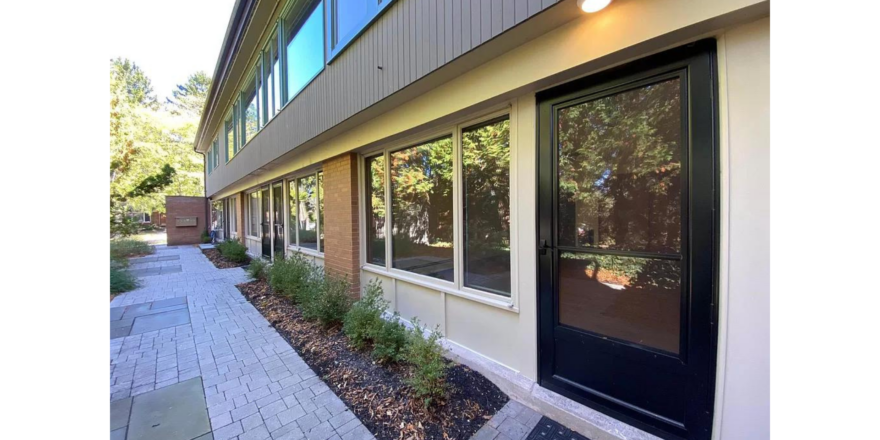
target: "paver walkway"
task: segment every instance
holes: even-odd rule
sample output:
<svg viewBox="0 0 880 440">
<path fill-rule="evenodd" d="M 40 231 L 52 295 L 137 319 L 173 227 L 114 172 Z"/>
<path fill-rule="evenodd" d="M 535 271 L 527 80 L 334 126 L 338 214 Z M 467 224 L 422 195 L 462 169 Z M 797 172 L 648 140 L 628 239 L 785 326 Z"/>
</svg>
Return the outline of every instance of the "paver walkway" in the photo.
<svg viewBox="0 0 880 440">
<path fill-rule="evenodd" d="M 112 439 L 154 438 L 163 440 L 286 439 L 374 439 L 371 434 L 233 285 L 249 280 L 242 268 L 218 269 L 195 246 L 157 247 L 156 258 L 138 263 L 138 269 L 159 269 L 141 272 L 141 288 L 116 297 L 110 304 L 116 323 L 131 316 L 131 323 L 117 324 L 118 329 L 130 325 L 135 330 L 110 341 L 110 390 Z M 162 319 L 164 313 L 181 313 L 183 300 L 163 301 L 184 296 L 189 322 L 182 324 L 179 316 Z M 209 418 L 209 433 L 206 426 L 198 423 L 199 416 Z M 179 273 L 162 270 L 179 265 Z"/>
</svg>

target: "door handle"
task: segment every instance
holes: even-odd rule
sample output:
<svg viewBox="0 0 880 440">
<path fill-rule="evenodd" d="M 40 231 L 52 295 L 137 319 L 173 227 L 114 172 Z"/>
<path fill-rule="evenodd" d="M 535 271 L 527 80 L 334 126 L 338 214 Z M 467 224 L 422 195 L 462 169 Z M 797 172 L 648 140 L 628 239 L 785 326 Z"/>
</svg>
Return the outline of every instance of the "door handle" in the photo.
<svg viewBox="0 0 880 440">
<path fill-rule="evenodd" d="M 541 255 L 546 255 L 547 253 L 547 249 L 549 249 L 548 243 L 546 239 L 541 239 L 540 241 L 540 245 L 538 248 L 540 256 Z"/>
</svg>

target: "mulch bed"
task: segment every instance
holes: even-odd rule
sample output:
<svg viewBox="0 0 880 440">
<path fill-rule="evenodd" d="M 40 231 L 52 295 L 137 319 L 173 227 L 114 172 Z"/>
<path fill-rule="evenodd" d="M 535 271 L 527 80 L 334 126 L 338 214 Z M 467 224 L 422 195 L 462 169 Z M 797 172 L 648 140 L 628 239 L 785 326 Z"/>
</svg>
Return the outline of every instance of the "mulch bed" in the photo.
<svg viewBox="0 0 880 440">
<path fill-rule="evenodd" d="M 374 363 L 369 352 L 359 351 L 353 348 L 339 326 L 327 329 L 317 323 L 305 320 L 298 309 L 285 298 L 275 295 L 266 281 L 258 280 L 236 285 L 243 294 L 293 347 L 303 359 L 346 404 L 368 429 L 380 440 L 437 439 L 468 439 L 508 401 L 508 397 L 491 382 L 480 374 L 463 365 L 451 363 L 447 373 L 448 394 L 446 399 L 430 409 L 425 409 L 420 400 L 414 398 L 410 388 L 402 381 L 410 372 L 411 367 L 401 364 L 384 366 Z"/>
<path fill-rule="evenodd" d="M 203 254 L 219 269 L 223 269 L 230 268 L 248 266 L 250 263 L 250 258 L 244 262 L 237 262 L 229 260 L 222 256 L 219 250 L 215 248 L 211 248 L 209 249 L 202 249 Z"/>
</svg>

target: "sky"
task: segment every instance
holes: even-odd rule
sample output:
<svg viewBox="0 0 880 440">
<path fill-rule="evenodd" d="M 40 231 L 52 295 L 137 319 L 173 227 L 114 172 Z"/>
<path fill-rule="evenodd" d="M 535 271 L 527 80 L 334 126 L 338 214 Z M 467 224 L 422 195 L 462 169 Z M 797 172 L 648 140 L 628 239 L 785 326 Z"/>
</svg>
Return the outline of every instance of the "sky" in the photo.
<svg viewBox="0 0 880 440">
<path fill-rule="evenodd" d="M 108 44 L 110 49 L 108 60 L 117 57 L 128 58 L 138 65 L 152 81 L 154 91 L 161 103 L 169 96 L 176 85 L 184 82 L 191 73 L 202 70 L 212 77 L 226 29 L 235 0 L 152 0 L 148 2 L 140 0 L 119 0 L 115 5 Z"/>
</svg>

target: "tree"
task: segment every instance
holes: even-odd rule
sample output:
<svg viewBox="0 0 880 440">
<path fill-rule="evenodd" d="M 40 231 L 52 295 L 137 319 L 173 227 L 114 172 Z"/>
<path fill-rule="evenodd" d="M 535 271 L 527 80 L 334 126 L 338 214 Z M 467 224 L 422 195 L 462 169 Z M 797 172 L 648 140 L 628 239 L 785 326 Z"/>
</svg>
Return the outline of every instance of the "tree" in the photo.
<svg viewBox="0 0 880 440">
<path fill-rule="evenodd" d="M 183 114 L 189 116 L 195 115 L 200 116 L 203 109 L 211 82 L 211 78 L 203 71 L 199 71 L 189 76 L 185 84 L 178 84 L 172 92 L 172 98 L 166 98 L 166 104 L 172 113 L 177 114 Z"/>
<path fill-rule="evenodd" d="M 136 64 L 127 59 L 117 58 L 110 61 L 110 197 L 111 221 L 119 222 L 131 212 L 164 212 L 164 195 L 203 196 L 203 157 L 193 151 L 192 147 L 210 80 L 204 73 L 198 72 L 190 76 L 187 81 L 172 92 L 174 99 L 169 99 L 163 107 L 158 104 L 148 77 Z"/>
</svg>

